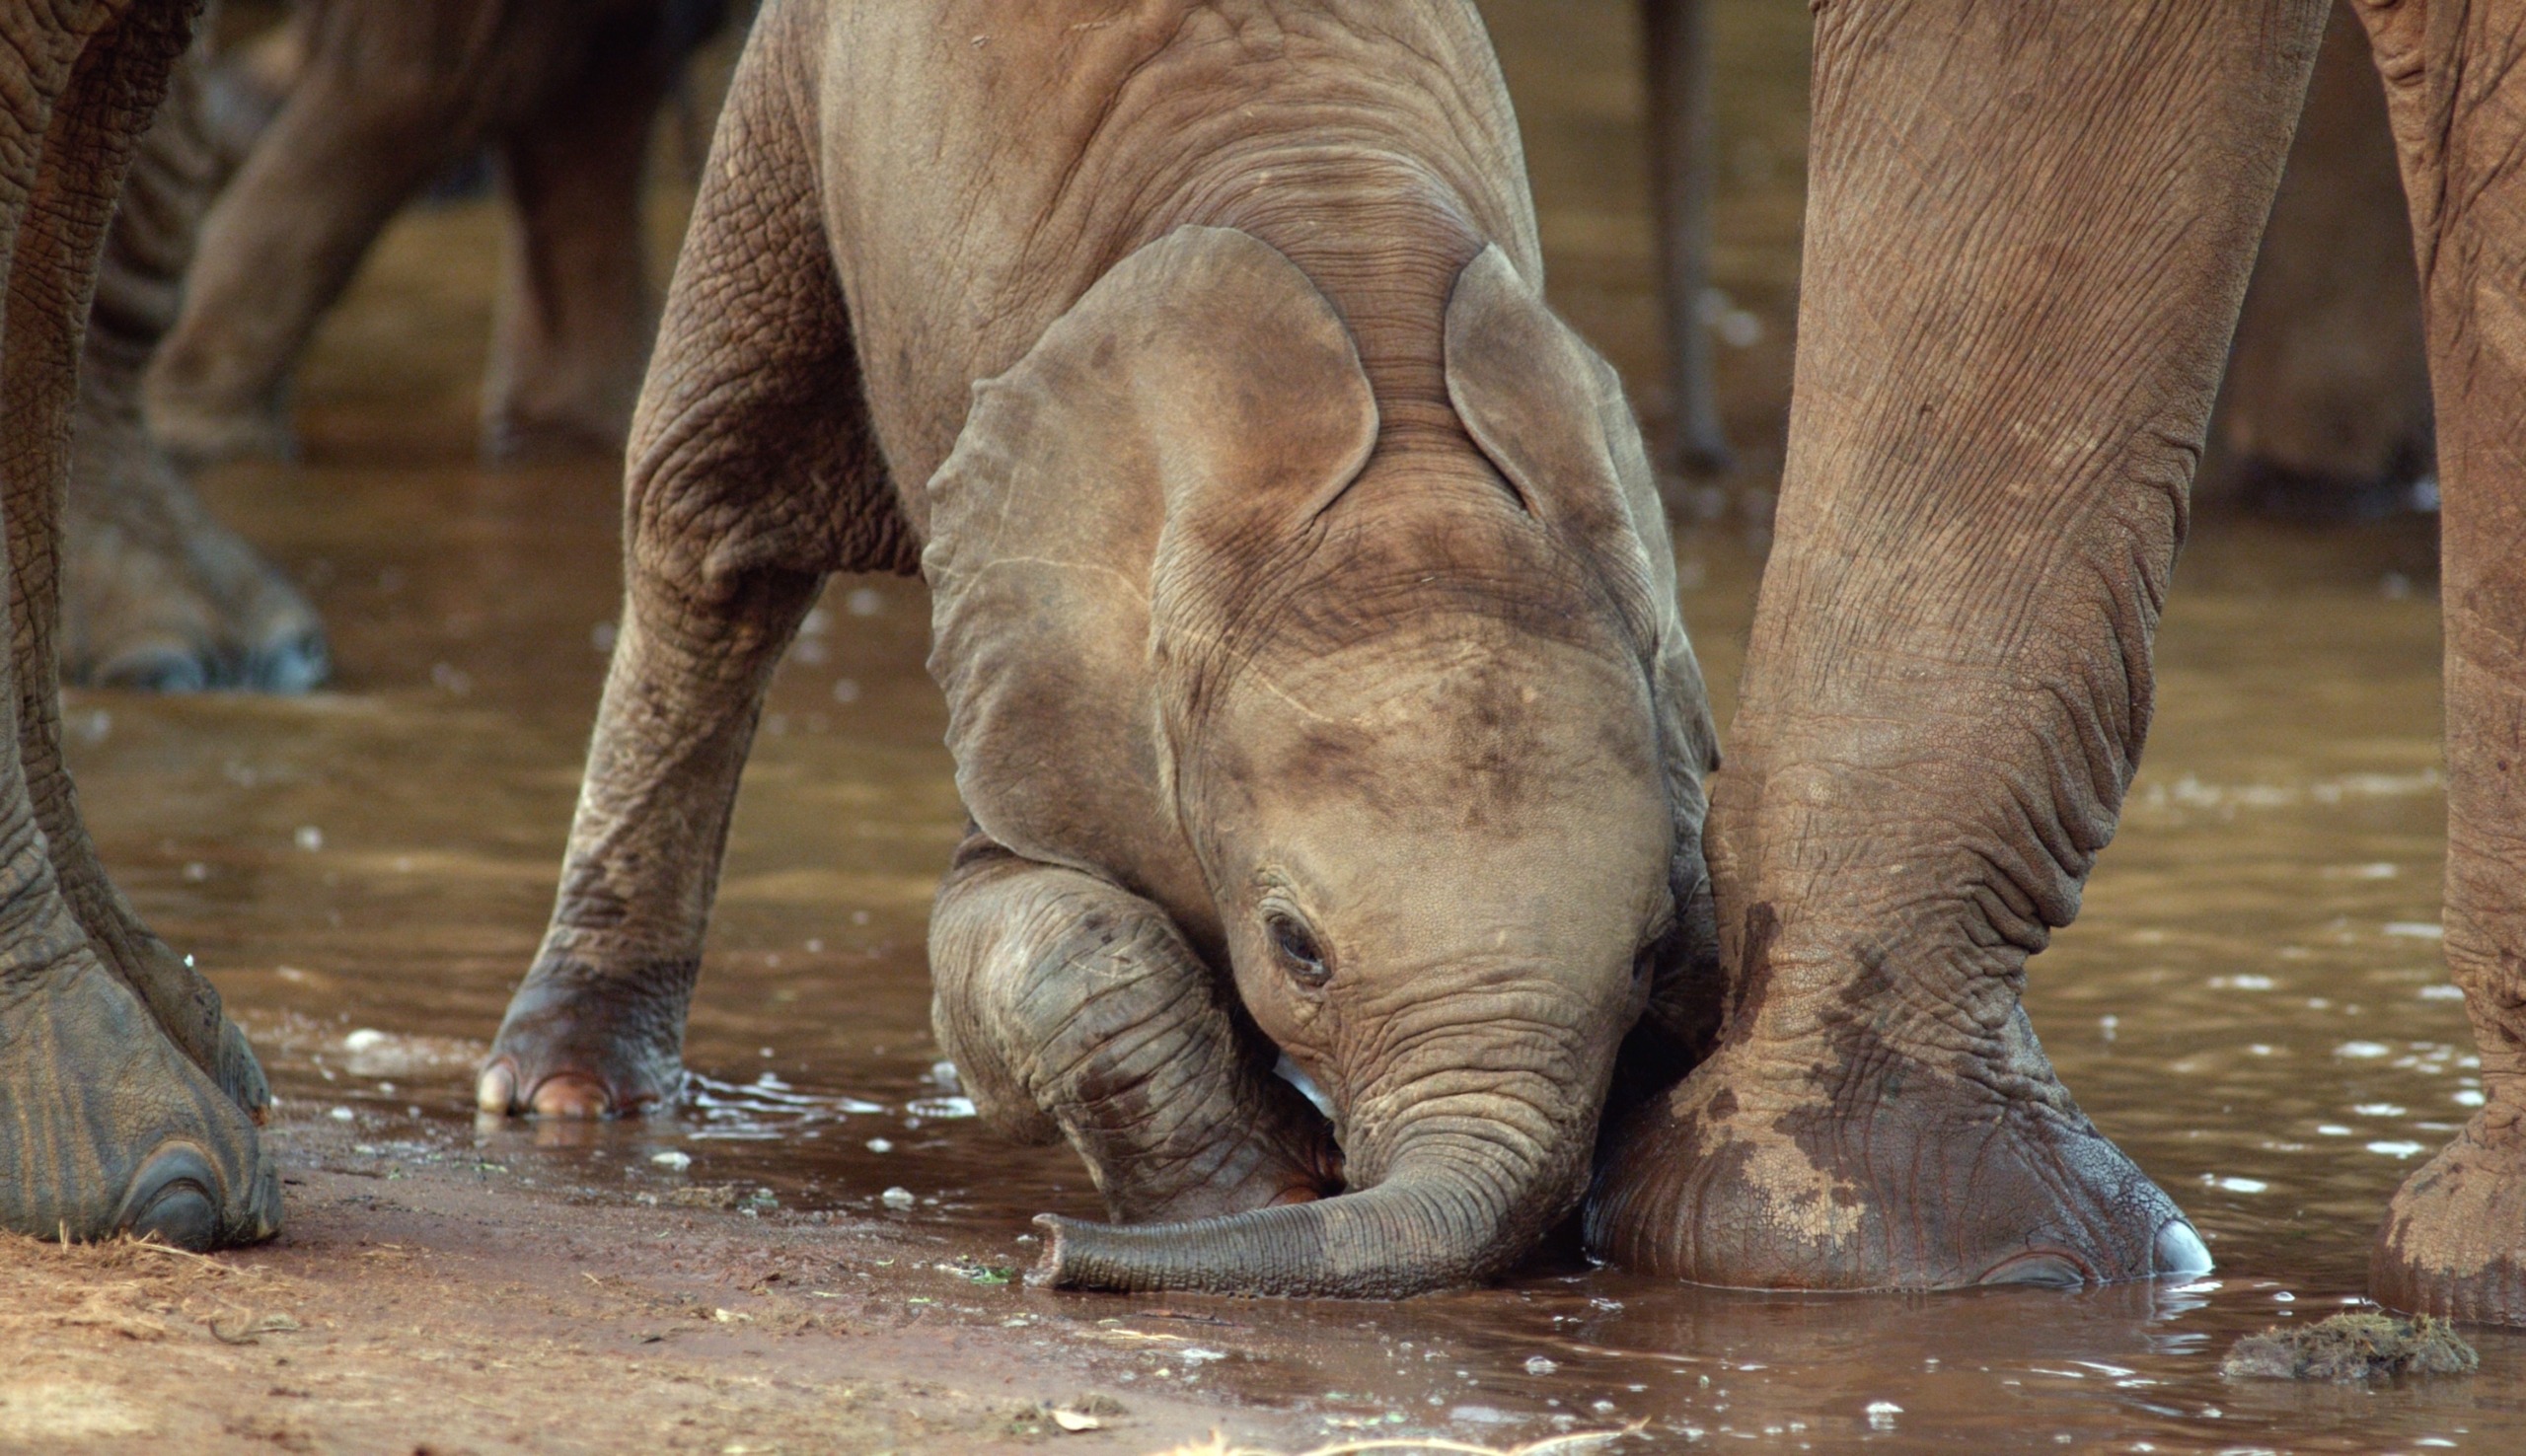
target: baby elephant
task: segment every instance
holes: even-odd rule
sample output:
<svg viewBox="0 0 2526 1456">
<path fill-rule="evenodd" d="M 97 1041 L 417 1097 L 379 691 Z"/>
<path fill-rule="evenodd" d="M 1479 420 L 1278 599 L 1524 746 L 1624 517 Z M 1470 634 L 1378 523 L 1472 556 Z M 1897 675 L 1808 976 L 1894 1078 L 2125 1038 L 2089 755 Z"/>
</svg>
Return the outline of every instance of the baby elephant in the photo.
<svg viewBox="0 0 2526 1456">
<path fill-rule="evenodd" d="M 594 1116 L 669 1098 L 730 804 L 769 674 L 829 571 L 919 568 L 929 580 L 958 781 L 974 827 L 936 901 L 931 941 L 938 1031 L 998 1128 L 1077 1147 L 1123 1227 L 1054 1220 L 1041 1278 L 1080 1286 L 1390 1296 L 1482 1278 L 1516 1259 L 1580 1200 L 1617 1054 L 1675 1072 L 1717 996 L 1700 826 L 1716 752 L 1700 675 L 1676 610 L 1672 550 L 1638 431 L 1612 371 L 1544 308 L 1536 231 L 1510 106 L 1472 4 L 774 0 L 742 58 L 635 422 L 628 490 L 628 603 L 552 928 L 482 1074 L 486 1110 Z M 1321 1098 L 1322 1117 L 1273 1070 L 1284 1059 Z"/>
</svg>

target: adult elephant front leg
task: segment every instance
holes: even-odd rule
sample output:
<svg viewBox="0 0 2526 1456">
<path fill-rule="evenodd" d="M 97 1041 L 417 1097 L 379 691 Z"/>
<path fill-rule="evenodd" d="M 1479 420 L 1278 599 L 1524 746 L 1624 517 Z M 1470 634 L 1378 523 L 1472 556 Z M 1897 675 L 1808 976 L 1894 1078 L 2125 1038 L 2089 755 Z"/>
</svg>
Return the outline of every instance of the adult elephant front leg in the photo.
<svg viewBox="0 0 2526 1456">
<path fill-rule="evenodd" d="M 171 3 L 0 9 L 0 504 L 14 627 L 0 682 L 9 726 L 0 735 L 0 1228 L 67 1240 L 145 1232 L 192 1249 L 270 1236 L 280 1221 L 279 1180 L 241 1105 L 260 1083 L 214 1083 L 224 1046 L 216 996 L 167 995 L 125 983 L 64 894 L 53 834 L 78 822 L 65 779 L 32 788 L 23 755 L 53 741 L 57 699 L 47 638 L 30 624 L 46 619 L 57 584 L 55 545 L 81 333 L 108 220 L 139 134 L 184 44 L 192 7 Z"/>
<path fill-rule="evenodd" d="M 578 76 L 553 91 L 501 143 L 506 185 L 515 210 L 508 232 L 483 393 L 483 450 L 485 457 L 498 460 L 623 447 L 654 323 L 655 300 L 645 272 L 640 200 L 645 161 L 657 113 L 681 72 L 689 49 L 716 28 L 718 5 L 653 6 L 601 33 Z M 696 22 L 677 23 L 685 11 L 697 12 Z"/>
<path fill-rule="evenodd" d="M 2095 1282 L 2206 1269 L 2206 1251 L 2172 1202 L 2083 1117 L 2045 1059 L 2019 1001 L 2027 960 L 2075 915 L 2084 879 L 2113 831 L 2151 711 L 2150 647 L 2219 370 L 2323 20 L 2322 0 L 2138 0 L 2051 8 L 1928 1 L 1822 7 L 1817 27 L 1812 199 L 1792 429 L 1775 550 L 1763 585 L 1730 763 L 1717 778 L 1709 842 L 1732 1001 L 1716 1055 L 1619 1128 L 1601 1168 L 1589 1227 L 1596 1247 L 1630 1264 L 1718 1284 L 1817 1288 L 1945 1287 L 1993 1281 Z"/>
<path fill-rule="evenodd" d="M 591 1117 L 670 1101 L 682 1083 L 681 1039 L 736 789 L 771 674 L 829 570 L 910 570 L 915 554 L 866 423 L 850 325 L 818 219 L 807 144 L 790 119 L 771 44 L 756 43 L 741 61 L 717 146 L 747 165 L 710 169 L 669 298 L 658 349 L 635 420 L 626 486 L 626 606 L 548 937 L 512 1002 L 477 1086 L 483 1111 Z"/>
<path fill-rule="evenodd" d="M 1669 435 L 1661 463 L 1687 475 L 1708 476 L 1725 473 L 1734 463 L 1716 401 L 1709 332 L 1700 318 L 1711 245 L 1710 207 L 1714 165 L 1710 41 L 1706 0 L 1640 0 L 1650 107 L 1649 129 L 1668 359 Z"/>
<path fill-rule="evenodd" d="M 2517 166 L 2526 126 L 2526 4 L 2415 2 L 2363 6 L 2387 91 L 2413 215 L 2440 435 L 2449 822 L 2444 915 L 2446 959 L 2465 999 L 2479 1049 L 2485 1104 L 2451 1143 L 2397 1192 L 2372 1256 L 2372 1291 L 2390 1305 L 2471 1320 L 2526 1327 L 2526 451 L 2516 431 L 2526 393 L 2526 186 Z"/>
</svg>

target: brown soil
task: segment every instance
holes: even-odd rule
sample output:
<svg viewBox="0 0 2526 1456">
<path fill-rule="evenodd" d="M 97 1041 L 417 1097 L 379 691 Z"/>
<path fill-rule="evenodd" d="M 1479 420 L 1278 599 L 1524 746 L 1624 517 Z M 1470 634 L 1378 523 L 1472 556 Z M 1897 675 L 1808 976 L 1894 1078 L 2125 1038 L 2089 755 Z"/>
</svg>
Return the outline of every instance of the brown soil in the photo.
<svg viewBox="0 0 2526 1456">
<path fill-rule="evenodd" d="M 1059 1297 L 998 1284 L 1000 1270 L 957 1267 L 942 1248 L 884 1229 L 678 1206 L 599 1206 L 518 1188 L 491 1164 L 379 1159 L 318 1124 L 277 1128 L 290 1199 L 288 1231 L 274 1245 L 208 1258 L 134 1243 L 70 1248 L 0 1235 L 0 1450 L 385 1451 L 982 1452 L 1052 1446 L 1082 1452 L 1151 1452 L 1214 1435 L 1295 1450 L 1294 1420 L 1098 1383 L 1105 1352 L 1167 1338 L 1165 1311 L 1122 1320 L 1103 1302 L 1067 1314 Z"/>
</svg>

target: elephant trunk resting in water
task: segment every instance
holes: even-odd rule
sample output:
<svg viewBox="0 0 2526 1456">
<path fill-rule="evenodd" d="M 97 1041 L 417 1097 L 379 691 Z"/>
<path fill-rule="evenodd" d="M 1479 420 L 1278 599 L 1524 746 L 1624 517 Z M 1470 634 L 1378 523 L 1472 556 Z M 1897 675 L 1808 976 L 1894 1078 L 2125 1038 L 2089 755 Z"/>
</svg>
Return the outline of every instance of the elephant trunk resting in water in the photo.
<svg viewBox="0 0 2526 1456">
<path fill-rule="evenodd" d="M 941 892 L 932 928 L 940 1030 L 994 1120 L 1026 1136 L 1070 1135 L 1123 1218 L 1173 1220 L 1131 1230 L 1061 1224 L 1047 1265 L 1065 1283 L 1391 1295 L 1483 1276 L 1519 1255 L 1583 1193 L 1606 1081 L 1652 979 L 1708 967 L 1699 782 L 1716 757 L 1697 669 L 1675 612 L 1671 549 L 1638 434 L 1610 371 L 1543 309 L 1533 221 L 1510 108 L 1471 6 L 953 4 L 945 9 L 796 0 L 765 11 L 740 65 L 636 424 L 629 497 L 629 603 L 552 931 L 503 1027 L 481 1086 L 490 1111 L 623 1111 L 672 1095 L 685 1006 L 737 774 L 769 672 L 828 571 L 920 565 L 934 589 L 937 675 L 975 837 Z M 1269 1071 L 1281 1054 L 1323 1090 L 1331 1128 Z"/>
</svg>

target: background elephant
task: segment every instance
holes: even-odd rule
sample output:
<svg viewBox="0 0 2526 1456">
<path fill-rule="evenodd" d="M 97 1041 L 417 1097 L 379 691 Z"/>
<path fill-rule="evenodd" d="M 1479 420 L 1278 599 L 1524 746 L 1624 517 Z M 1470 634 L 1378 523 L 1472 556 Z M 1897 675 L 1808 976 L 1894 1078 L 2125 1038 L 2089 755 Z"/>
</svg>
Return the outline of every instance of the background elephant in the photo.
<svg viewBox="0 0 2526 1456">
<path fill-rule="evenodd" d="M 2077 1112 L 2018 1005 L 2028 959 L 2076 914 L 2086 874 L 2112 835 L 2152 711 L 2151 647 L 2226 346 L 2325 19 L 2318 0 L 2005 9 L 1936 1 L 1833 6 L 1819 13 L 1806 279 L 1790 459 L 1726 773 L 1716 779 L 1709 843 L 1731 1006 L 1716 1054 L 1614 1134 L 1590 1219 L 1597 1248 L 1634 1265 L 1725 1284 L 1855 1288 L 2124 1277 L 2197 1266 L 2169 1201 Z M 2526 124 L 2526 5 L 2406 2 L 2363 9 L 2385 78 L 2423 281 L 2444 495 L 2449 839 L 2444 945 L 2478 1034 L 2486 1104 L 2450 1146 L 2405 1183 L 2381 1234 L 2372 1283 L 2388 1302 L 2473 1319 L 2526 1323 L 2526 795 L 2514 770 L 2526 733 L 2526 469 L 2512 427 L 2526 397 L 2517 278 L 2526 273 L 2526 190 L 2512 163 Z"/>
<path fill-rule="evenodd" d="M 110 241 L 86 360 L 64 547 L 64 674 L 72 683 L 167 691 L 235 688 L 296 692 L 324 680 L 330 657 L 318 618 L 295 586 L 201 505 L 187 477 L 190 465 L 251 448 L 289 452 L 285 387 L 296 358 L 380 229 L 411 195 L 486 146 L 496 147 L 514 213 L 484 400 L 484 452 L 499 457 L 545 448 L 618 449 L 647 343 L 652 312 L 641 245 L 640 182 L 656 110 L 691 51 L 720 21 L 722 0 L 578 0 L 564 4 L 308 0 L 282 25 L 215 64 L 188 58 L 143 145 Z"/>
<path fill-rule="evenodd" d="M 934 592 L 933 659 L 975 836 L 939 895 L 930 932 L 941 1034 L 996 1122 L 1026 1136 L 1071 1135 L 1122 1216 L 1199 1219 L 1134 1228 L 1057 1222 L 1045 1269 L 1057 1283 L 1391 1295 L 1483 1277 L 1521 1255 L 1582 1193 L 1606 1081 L 1651 982 L 1706 974 L 1709 950 L 1697 829 L 1714 741 L 1644 450 L 1612 372 L 1542 307 L 1534 223 L 1508 100 L 1473 8 L 1165 6 L 1081 22 L 1082 9 L 971 0 L 939 15 L 887 4 L 798 0 L 766 11 L 741 61 L 635 429 L 627 497 L 628 601 L 552 926 L 481 1076 L 485 1112 L 629 1112 L 676 1093 L 683 1026 L 736 783 L 771 671 L 830 571 L 922 567 Z M 1322 1091 L 1330 1128 L 1270 1071 L 1280 1055 Z"/>
<path fill-rule="evenodd" d="M 296 357 L 386 221 L 420 189 L 478 150 L 493 149 L 515 216 L 483 403 L 483 449 L 498 458 L 545 448 L 620 447 L 648 340 L 649 312 L 640 244 L 639 186 L 653 119 L 690 51 L 720 23 L 725 0 L 304 0 L 293 15 L 295 71 L 234 180 L 208 213 L 182 311 L 147 381 L 148 415 L 161 440 L 186 460 L 209 461 L 247 452 L 291 453 L 284 393 Z"/>
<path fill-rule="evenodd" d="M 2321 523 L 2360 520 L 2411 508 L 2413 486 L 2432 469 L 2427 378 L 2408 221 L 2379 81 L 2358 20 L 2345 2 L 2333 12 L 2238 328 L 2196 498 L 2284 519 Z M 1678 516 L 1690 504 L 1672 492 L 1684 479 L 1724 473 L 1734 459 L 1716 400 L 1710 330 L 1701 311 L 1709 270 L 1711 193 L 1716 168 L 1708 0 L 1638 0 L 1667 356 L 1666 414 L 1659 455 Z"/>
<path fill-rule="evenodd" d="M 184 468 L 153 438 L 142 417 L 141 383 L 149 361 L 175 318 L 202 211 L 234 166 L 223 137 L 219 83 L 197 42 L 176 66 L 165 103 L 138 146 L 99 269 L 98 302 L 87 323 L 62 529 L 60 673 L 71 684 L 161 691 L 236 688 L 303 692 L 326 678 L 330 655 L 318 616 L 294 584 L 202 505 Z M 203 15 L 205 32 L 216 24 L 215 6 Z"/>
<path fill-rule="evenodd" d="M 13 731 L 0 739 L 0 1227 L 67 1241 L 135 1231 L 191 1249 L 270 1236 L 280 1219 L 279 1180 L 254 1129 L 268 1100 L 260 1068 L 208 983 L 139 924 L 99 865 L 62 764 L 55 647 L 57 529 L 81 341 L 108 225 L 134 148 L 187 40 L 190 4 L 74 0 L 0 12 L 0 482 L 4 482 L 12 643 L 0 692 L 12 705 Z"/>
</svg>

